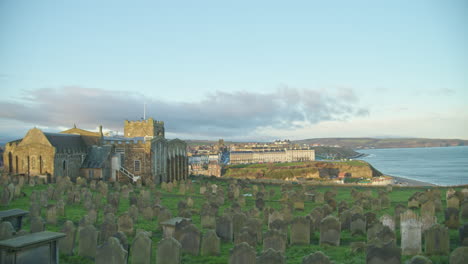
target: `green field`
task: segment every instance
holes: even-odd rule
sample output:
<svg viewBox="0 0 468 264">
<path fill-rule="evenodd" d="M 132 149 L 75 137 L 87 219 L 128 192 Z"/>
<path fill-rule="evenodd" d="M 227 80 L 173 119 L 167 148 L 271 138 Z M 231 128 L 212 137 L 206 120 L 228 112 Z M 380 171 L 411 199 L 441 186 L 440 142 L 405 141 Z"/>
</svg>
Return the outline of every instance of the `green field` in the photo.
<svg viewBox="0 0 468 264">
<path fill-rule="evenodd" d="M 317 231 L 311 239 L 311 244 L 307 246 L 288 246 L 286 253 L 287 263 L 301 263 L 303 257 L 318 250 L 322 251 L 336 263 L 365 263 L 365 253 L 352 254 L 349 245 L 353 242 L 366 242 L 366 236 L 351 236 L 350 231 L 341 231 L 341 245 L 337 247 L 328 246 L 322 247 L 318 245 L 319 234 Z M 206 199 L 199 193 L 200 181 L 210 181 L 226 189 L 229 181 L 216 180 L 212 178 L 198 178 L 193 180 L 194 192 L 179 196 L 177 189 L 169 193 L 157 187 L 153 192 L 157 190 L 162 193 L 161 204 L 172 211 L 173 216 L 177 216 L 177 205 L 180 200 L 184 200 L 189 196 L 194 199 L 194 209 L 199 211 Z M 415 192 L 426 190 L 421 188 L 412 188 L 394 187 L 392 192 L 388 195 L 391 200 L 391 207 L 374 212 L 379 217 L 384 214 L 393 215 L 393 207 L 400 203 L 406 205 L 409 197 Z M 228 262 L 229 250 L 233 247 L 233 243 L 221 243 L 221 255 L 215 257 L 183 255 L 182 263 L 192 264 L 196 263 L 211 264 Z M 77 227 L 81 218 L 86 214 L 86 210 L 80 205 L 67 205 L 65 209 L 66 217 L 60 217 L 57 226 L 47 225 L 45 230 L 59 231 L 66 220 L 72 220 Z M 156 225 L 156 220 L 146 222 L 141 214 L 133 229 L 141 229 L 152 231 L 153 250 L 152 263 L 155 263 L 156 245 L 163 235 Z M 39 185 L 34 187 L 24 186 L 22 190 L 27 196 L 13 200 L 9 206 L 3 206 L 1 210 L 16 208 L 29 210 L 29 197 L 33 190 L 46 190 L 48 185 Z M 346 201 L 352 207 L 351 187 L 324 187 L 316 187 L 317 191 L 324 193 L 333 189 L 337 191 L 336 202 Z M 281 208 L 281 185 L 266 185 L 266 191 L 275 189 L 275 195 L 266 200 L 266 206 L 277 209 Z M 93 263 L 93 261 L 79 256 L 68 256 L 60 255 L 60 263 Z M 316 206 L 323 206 L 310 201 L 305 201 L 305 211 L 294 211 L 295 216 L 309 214 Z M 450 230 L 450 246 L 452 252 L 459 244 L 458 230 Z M 123 213 L 129 209 L 129 199 L 121 199 L 117 216 Z M 448 263 L 448 256 L 431 256 L 433 263 Z M 255 206 L 255 201 L 253 197 L 246 197 L 246 204 L 244 212 Z M 373 197 L 377 197 L 379 188 L 359 187 L 353 187 L 359 191 L 372 190 Z M 207 230 L 201 229 L 200 217 L 194 213 L 192 221 L 203 233 Z M 224 205 L 219 208 L 218 216 L 227 208 L 231 206 L 231 202 L 226 196 Z M 103 218 L 103 213 L 100 209 L 96 226 L 98 230 Z M 442 212 L 437 212 L 438 223 L 443 223 L 444 217 Z M 445 188 L 441 188 L 441 197 L 445 207 Z M 252 193 L 252 183 L 243 193 Z M 29 223 L 27 218 L 23 228 L 29 231 Z M 262 250 L 262 245 L 256 247 L 258 255 Z M 298 183 L 291 188 L 302 188 Z M 45 220 L 45 209 L 42 209 L 42 216 Z M 400 236 L 399 230 L 396 230 L 398 240 Z M 133 237 L 129 237 L 129 243 L 133 242 Z M 404 255 L 403 260 L 411 258 Z M 101 202 L 106 203 L 105 196 Z M 262 228 L 266 231 L 265 223 Z M 337 215 L 337 210 L 332 214 Z M 114 191 L 110 187 L 108 191 Z M 50 203 L 56 203 L 53 199 Z M 135 188 L 136 193 L 140 190 Z"/>
</svg>

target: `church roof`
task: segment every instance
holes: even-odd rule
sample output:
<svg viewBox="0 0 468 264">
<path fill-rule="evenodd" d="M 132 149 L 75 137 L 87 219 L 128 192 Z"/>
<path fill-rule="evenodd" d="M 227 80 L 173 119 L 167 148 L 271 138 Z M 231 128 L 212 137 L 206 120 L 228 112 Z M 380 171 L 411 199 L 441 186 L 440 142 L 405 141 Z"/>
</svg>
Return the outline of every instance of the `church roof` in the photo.
<svg viewBox="0 0 468 264">
<path fill-rule="evenodd" d="M 90 150 L 81 167 L 84 168 L 101 168 L 103 167 L 105 162 L 109 157 L 111 154 L 112 150 L 112 146 L 106 145 L 108 146 L 93 146 Z"/>
<path fill-rule="evenodd" d="M 78 151 L 82 151 L 85 152 L 86 150 L 86 146 L 81 136 L 79 135 L 70 134 L 52 133 L 44 133 L 44 134 L 49 142 L 56 148 L 57 152 L 65 152 L 68 150 Z"/>
</svg>

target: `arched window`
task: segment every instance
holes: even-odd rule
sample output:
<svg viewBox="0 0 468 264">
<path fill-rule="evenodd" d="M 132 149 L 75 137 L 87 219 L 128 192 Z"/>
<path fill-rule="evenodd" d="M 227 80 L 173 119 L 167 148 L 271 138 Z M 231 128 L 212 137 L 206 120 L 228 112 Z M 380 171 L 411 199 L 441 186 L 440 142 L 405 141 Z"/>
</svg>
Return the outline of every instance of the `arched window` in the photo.
<svg viewBox="0 0 468 264">
<path fill-rule="evenodd" d="M 9 172 L 9 173 L 13 173 L 13 160 L 11 152 L 9 152 L 8 156 Z"/>
<path fill-rule="evenodd" d="M 66 169 L 66 160 L 63 160 L 63 171 L 67 170 Z"/>
</svg>

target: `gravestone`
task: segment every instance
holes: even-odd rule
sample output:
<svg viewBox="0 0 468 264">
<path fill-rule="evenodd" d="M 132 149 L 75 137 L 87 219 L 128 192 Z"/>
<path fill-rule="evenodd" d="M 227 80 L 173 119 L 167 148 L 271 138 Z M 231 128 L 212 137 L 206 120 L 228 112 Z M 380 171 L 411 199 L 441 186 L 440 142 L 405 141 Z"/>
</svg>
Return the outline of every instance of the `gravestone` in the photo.
<svg viewBox="0 0 468 264">
<path fill-rule="evenodd" d="M 201 255 L 204 256 L 216 256 L 220 254 L 220 238 L 215 234 L 217 233 L 213 230 L 208 230 L 203 236 L 201 246 Z"/>
<path fill-rule="evenodd" d="M 352 235 L 365 235 L 366 233 L 366 220 L 364 216 L 360 214 L 355 214 L 351 216 L 350 230 Z"/>
<path fill-rule="evenodd" d="M 133 235 L 134 230 L 133 225 L 133 221 L 131 217 L 130 217 L 128 213 L 125 213 L 120 216 L 119 216 L 117 224 L 118 228 L 118 231 L 124 232 L 127 235 Z"/>
<path fill-rule="evenodd" d="M 448 228 L 453 229 L 458 229 L 459 225 L 460 225 L 459 216 L 459 210 L 455 208 L 451 207 L 445 209 L 445 224 Z"/>
<path fill-rule="evenodd" d="M 458 247 L 450 254 L 449 263 L 452 264 L 466 264 L 466 262 L 468 258 L 468 247 Z"/>
<path fill-rule="evenodd" d="M 326 256 L 323 252 L 319 251 L 317 251 L 317 252 L 309 254 L 309 255 L 303 258 L 302 263 L 303 264 L 332 264 L 328 256 Z"/>
<path fill-rule="evenodd" d="M 421 205 L 421 215 L 422 217 L 426 215 L 433 217 L 435 214 L 435 205 L 433 201 L 427 201 Z"/>
<path fill-rule="evenodd" d="M 453 208 L 458 210 L 460 205 L 460 201 L 458 197 L 457 196 L 454 196 L 450 197 L 447 201 L 447 208 Z"/>
<path fill-rule="evenodd" d="M 435 224 L 437 224 L 437 217 L 429 214 L 424 214 L 421 219 L 422 225 L 422 231 L 424 235 L 424 232 L 430 228 Z"/>
<path fill-rule="evenodd" d="M 270 230 L 276 230 L 282 233 L 287 235 L 288 233 L 288 226 L 286 222 L 281 220 L 275 220 L 270 226 Z"/>
<path fill-rule="evenodd" d="M 196 227 L 196 226 L 192 224 L 183 228 L 179 241 L 182 247 L 182 252 L 184 252 L 193 255 L 197 255 L 199 254 L 200 246 L 200 232 Z"/>
<path fill-rule="evenodd" d="M 103 244 L 96 249 L 96 253 L 95 262 L 97 264 L 123 264 L 127 263 L 127 256 L 128 252 L 123 248 L 118 239 L 114 237 L 110 237 L 107 242 Z"/>
<path fill-rule="evenodd" d="M 341 230 L 350 230 L 351 225 L 351 221 L 353 213 L 351 210 L 346 210 L 342 212 L 339 217 L 341 225 Z"/>
<path fill-rule="evenodd" d="M 440 225 L 435 225 L 428 229 L 425 233 L 425 254 L 430 255 L 448 255 L 450 250 L 449 243 L 450 243 L 449 238 L 450 240 L 449 233 L 447 227 Z"/>
<path fill-rule="evenodd" d="M 0 241 L 3 240 L 9 239 L 13 237 L 15 233 L 15 230 L 13 226 L 10 222 L 6 221 L 0 223 Z"/>
<path fill-rule="evenodd" d="M 388 243 L 373 243 L 368 245 L 366 251 L 366 264 L 398 264 L 402 263 L 401 260 L 401 249 L 395 245 L 395 243 L 390 242 Z"/>
<path fill-rule="evenodd" d="M 287 240 L 286 234 L 283 233 L 277 230 L 269 230 L 264 234 L 263 239 L 263 251 L 265 251 L 270 248 L 280 252 L 285 253 Z"/>
<path fill-rule="evenodd" d="M 149 236 L 149 233 L 142 231 L 143 232 L 138 232 L 133 241 L 133 243 L 131 249 L 131 263 L 134 264 L 150 264 L 151 262 L 152 245 L 152 241 Z"/>
<path fill-rule="evenodd" d="M 310 220 L 307 218 L 303 216 L 299 217 L 294 218 L 291 224 L 291 228 L 290 241 L 291 245 L 309 245 L 310 243 Z"/>
<path fill-rule="evenodd" d="M 216 233 L 223 241 L 232 242 L 233 237 L 233 233 L 234 227 L 232 222 L 232 218 L 228 215 L 224 215 L 217 218 L 216 219 Z"/>
<path fill-rule="evenodd" d="M 237 234 L 238 234 L 240 230 L 244 225 L 247 219 L 247 216 L 243 213 L 238 213 L 234 214 L 232 219 L 233 221 L 233 229 L 234 239 Z"/>
<path fill-rule="evenodd" d="M 97 245 L 98 233 L 94 226 L 93 225 L 89 225 L 85 227 L 84 227 L 79 230 L 79 240 L 78 255 L 82 256 L 83 257 L 95 258 Z"/>
<path fill-rule="evenodd" d="M 320 245 L 322 245 L 326 244 L 334 246 L 339 246 L 340 244 L 341 225 L 339 221 L 336 217 L 330 215 L 322 219 L 320 226 Z"/>
<path fill-rule="evenodd" d="M 117 224 L 115 220 L 115 217 L 113 213 L 109 213 L 104 216 L 104 221 L 101 225 L 100 230 L 100 234 L 99 239 L 100 243 L 103 243 L 108 240 L 109 236 L 110 237 L 117 232 L 118 228 L 117 229 Z"/>
<path fill-rule="evenodd" d="M 32 217 L 30 220 L 30 229 L 31 233 L 41 232 L 45 230 L 45 223 L 43 219 L 39 216 L 35 217 Z"/>
<path fill-rule="evenodd" d="M 63 238 L 58 241 L 59 249 L 62 254 L 69 255 L 73 255 L 73 250 L 75 245 L 76 235 L 77 230 L 73 222 L 68 220 L 64 224 L 63 228 L 61 230 L 62 233 L 66 234 L 66 237 Z"/>
<path fill-rule="evenodd" d="M 421 253 L 421 232 L 422 224 L 418 216 L 411 210 L 407 210 L 406 212 L 400 215 L 401 221 L 401 247 L 403 255 L 416 255 Z"/>
<path fill-rule="evenodd" d="M 235 237 L 235 243 L 236 245 L 242 243 L 242 242 L 246 242 L 247 243 L 253 247 L 256 247 L 257 242 L 257 238 L 255 232 L 251 231 L 250 227 L 244 226 L 238 233 Z"/>
<path fill-rule="evenodd" d="M 424 256 L 418 255 L 413 257 L 405 263 L 408 264 L 432 264 L 433 262 L 431 260 Z"/>
<path fill-rule="evenodd" d="M 234 248 L 230 251 L 229 264 L 256 264 L 256 253 L 254 248 L 253 248 L 248 244 L 244 242 L 234 246 Z"/>
<path fill-rule="evenodd" d="M 459 228 L 459 235 L 460 245 L 463 246 L 468 246 L 468 223 L 466 224 L 465 224 Z"/>
<path fill-rule="evenodd" d="M 461 207 L 461 215 L 462 219 L 467 220 L 468 218 L 468 200 L 466 200 L 462 202 Z"/>
<path fill-rule="evenodd" d="M 286 264 L 286 260 L 282 253 L 271 248 L 270 248 L 265 251 L 263 251 L 259 257 L 257 257 L 256 263 L 259 264 Z"/>
<path fill-rule="evenodd" d="M 384 215 L 380 217 L 380 222 L 383 224 L 381 225 L 387 226 L 393 231 L 395 231 L 395 223 L 393 217 L 387 214 Z"/>
<path fill-rule="evenodd" d="M 181 262 L 181 245 L 176 239 L 172 237 L 162 239 L 158 244 L 157 246 L 156 263 L 157 264 L 180 264 Z"/>
<path fill-rule="evenodd" d="M 46 217 L 47 221 L 47 224 L 56 225 L 57 223 L 57 219 L 56 206 L 54 205 L 48 205 L 47 208 L 47 213 Z"/>
<path fill-rule="evenodd" d="M 282 213 L 275 210 L 274 212 L 273 210 L 273 212 L 269 214 L 268 221 L 268 226 L 270 226 L 270 225 L 273 221 L 278 220 L 284 221 L 284 217 Z"/>
</svg>

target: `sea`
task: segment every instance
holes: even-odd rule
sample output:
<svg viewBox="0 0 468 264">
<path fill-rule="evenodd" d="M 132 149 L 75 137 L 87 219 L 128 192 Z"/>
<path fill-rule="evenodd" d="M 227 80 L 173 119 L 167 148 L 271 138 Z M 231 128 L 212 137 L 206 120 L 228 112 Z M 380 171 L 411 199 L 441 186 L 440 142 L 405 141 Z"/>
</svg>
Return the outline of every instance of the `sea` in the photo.
<svg viewBox="0 0 468 264">
<path fill-rule="evenodd" d="M 402 148 L 380 149 L 374 149 L 356 150 L 356 151 L 367 155 L 359 158 L 368 162 L 375 168 L 384 174 L 392 176 L 396 176 L 425 182 L 443 186 L 459 185 L 468 184 L 468 146 L 459 146 L 455 147 L 442 147 L 420 148 Z"/>
</svg>

